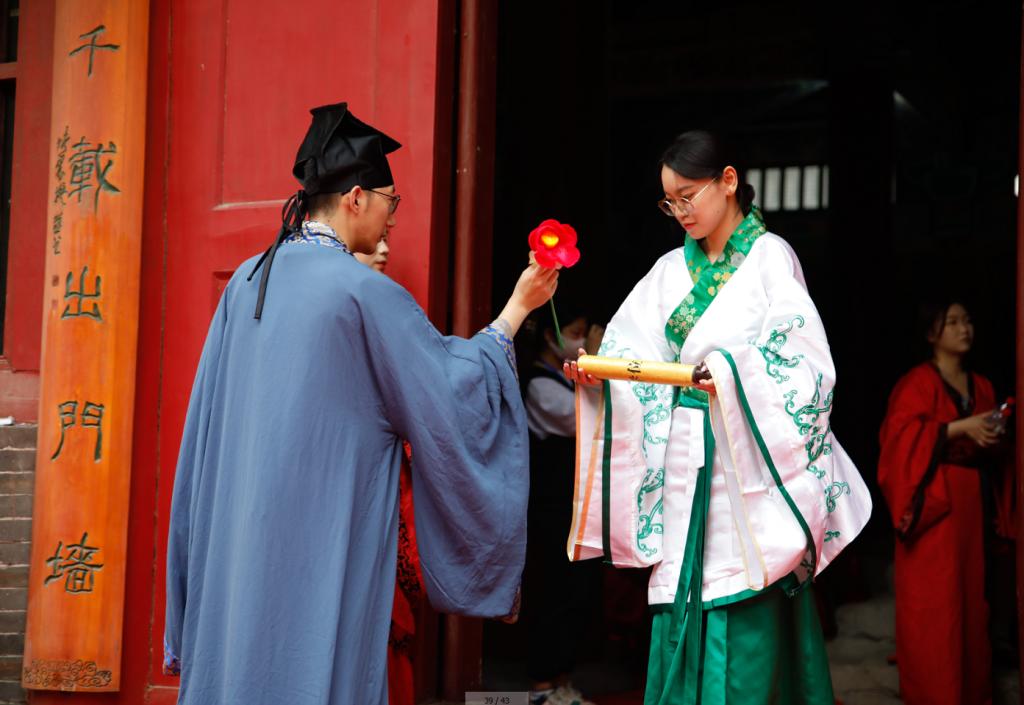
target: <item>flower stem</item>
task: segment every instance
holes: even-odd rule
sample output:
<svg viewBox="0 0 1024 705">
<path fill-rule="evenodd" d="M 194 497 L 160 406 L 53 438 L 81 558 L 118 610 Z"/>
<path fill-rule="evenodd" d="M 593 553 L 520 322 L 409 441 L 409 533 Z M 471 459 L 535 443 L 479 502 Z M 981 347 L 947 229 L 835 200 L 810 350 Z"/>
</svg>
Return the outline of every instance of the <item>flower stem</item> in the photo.
<svg viewBox="0 0 1024 705">
<path fill-rule="evenodd" d="M 552 295 L 552 297 L 549 301 L 555 330 L 556 339 L 560 348 L 564 349 L 564 342 L 561 333 L 561 328 L 558 319 Z"/>
</svg>

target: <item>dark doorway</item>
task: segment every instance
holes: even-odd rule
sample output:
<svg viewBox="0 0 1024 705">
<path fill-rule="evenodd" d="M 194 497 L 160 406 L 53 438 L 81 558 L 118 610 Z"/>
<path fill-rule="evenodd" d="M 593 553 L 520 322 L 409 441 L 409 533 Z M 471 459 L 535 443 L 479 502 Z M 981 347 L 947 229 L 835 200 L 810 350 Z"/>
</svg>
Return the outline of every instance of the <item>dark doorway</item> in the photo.
<svg viewBox="0 0 1024 705">
<path fill-rule="evenodd" d="M 943 289 L 967 297 L 978 330 L 973 364 L 994 382 L 999 398 L 1014 389 L 1015 237 L 1021 10 L 1019 2 L 986 3 L 969 8 L 953 2 L 892 3 L 878 10 L 825 3 L 719 2 L 715 3 L 605 2 L 581 3 L 501 3 L 499 28 L 493 301 L 504 302 L 526 257 L 526 234 L 546 217 L 574 224 L 580 234 L 581 264 L 563 275 L 559 294 L 586 300 L 596 320 L 605 321 L 661 254 L 684 243 L 678 225 L 657 211 L 659 154 L 677 133 L 701 126 L 723 131 L 743 142 L 768 227 L 792 243 L 828 331 L 839 378 L 832 426 L 874 492 L 878 429 L 893 382 L 926 353 L 914 324 L 919 303 Z M 862 599 L 887 587 L 893 541 L 882 498 L 875 492 L 875 517 L 842 564 L 823 573 L 822 588 L 831 603 Z M 505 670 L 530 645 L 508 628 L 488 625 L 484 650 L 484 681 L 495 678 L 492 663 Z"/>
</svg>

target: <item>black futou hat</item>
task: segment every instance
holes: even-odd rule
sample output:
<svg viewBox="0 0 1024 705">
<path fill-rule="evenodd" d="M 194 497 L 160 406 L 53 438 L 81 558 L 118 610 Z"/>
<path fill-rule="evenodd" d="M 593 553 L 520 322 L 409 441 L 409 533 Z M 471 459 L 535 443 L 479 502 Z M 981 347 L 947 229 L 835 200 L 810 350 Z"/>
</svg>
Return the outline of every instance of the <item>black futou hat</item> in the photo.
<svg viewBox="0 0 1024 705">
<path fill-rule="evenodd" d="M 348 111 L 346 102 L 311 109 L 312 122 L 297 153 L 293 173 L 301 183 L 307 195 L 346 192 L 357 185 L 367 189 L 380 188 L 394 184 L 386 155 L 399 149 L 401 145 L 394 139 L 359 120 Z"/>
<path fill-rule="evenodd" d="M 344 193 L 358 185 L 368 190 L 393 185 L 394 181 L 386 155 L 400 148 L 400 143 L 352 115 L 346 102 L 317 107 L 311 110 L 312 120 L 298 151 L 292 173 L 302 183 L 302 189 L 288 199 L 282 209 L 282 226 L 274 242 L 258 261 L 247 279 L 251 280 L 264 261 L 254 318 L 261 318 L 271 266 L 278 247 L 289 234 L 299 229 L 308 212 L 308 196 L 330 193 Z"/>
</svg>

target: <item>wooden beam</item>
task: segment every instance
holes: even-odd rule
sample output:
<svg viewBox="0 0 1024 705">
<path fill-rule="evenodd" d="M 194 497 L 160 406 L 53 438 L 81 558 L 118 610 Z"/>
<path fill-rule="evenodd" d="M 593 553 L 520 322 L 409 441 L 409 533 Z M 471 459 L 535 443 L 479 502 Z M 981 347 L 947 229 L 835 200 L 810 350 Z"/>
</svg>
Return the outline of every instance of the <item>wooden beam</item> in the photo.
<svg viewBox="0 0 1024 705">
<path fill-rule="evenodd" d="M 45 277 L 39 429 L 24 664 L 21 683 L 27 689 L 95 692 L 120 690 L 135 390 L 136 347 L 139 305 L 148 42 L 148 4 L 127 0 L 98 0 L 88 3 L 58 3 L 53 38 L 53 74 Z"/>
</svg>

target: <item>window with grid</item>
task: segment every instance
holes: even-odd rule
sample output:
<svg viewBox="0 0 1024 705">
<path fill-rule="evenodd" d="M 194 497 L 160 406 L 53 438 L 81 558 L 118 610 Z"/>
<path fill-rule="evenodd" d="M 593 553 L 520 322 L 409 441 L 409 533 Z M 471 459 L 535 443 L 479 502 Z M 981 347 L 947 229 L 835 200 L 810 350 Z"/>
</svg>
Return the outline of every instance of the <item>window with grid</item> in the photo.
<svg viewBox="0 0 1024 705">
<path fill-rule="evenodd" d="M 813 211 L 827 209 L 829 204 L 829 165 L 812 164 L 785 166 L 749 168 L 747 172 L 746 180 L 756 191 L 754 202 L 765 212 L 786 211 Z"/>
</svg>

